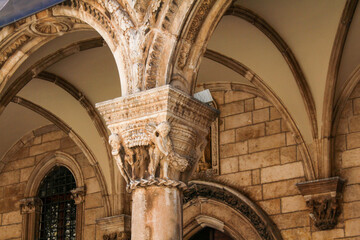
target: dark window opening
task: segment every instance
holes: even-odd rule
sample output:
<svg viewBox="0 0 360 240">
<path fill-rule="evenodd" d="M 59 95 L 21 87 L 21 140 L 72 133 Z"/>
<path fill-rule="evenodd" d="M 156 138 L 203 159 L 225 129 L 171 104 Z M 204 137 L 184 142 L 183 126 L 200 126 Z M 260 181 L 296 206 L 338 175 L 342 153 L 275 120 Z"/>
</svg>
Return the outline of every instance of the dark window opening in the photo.
<svg viewBox="0 0 360 240">
<path fill-rule="evenodd" d="M 43 202 L 38 235 L 40 240 L 76 240 L 76 206 L 74 200 L 71 199 L 71 194 L 70 190 L 76 189 L 76 182 L 71 172 L 66 167 L 54 167 L 47 176 L 43 180 L 40 185 L 38 196 Z"/>
<path fill-rule="evenodd" d="M 215 229 L 207 227 L 205 227 L 189 239 L 192 240 L 233 240 L 231 237 L 224 233 Z"/>
</svg>

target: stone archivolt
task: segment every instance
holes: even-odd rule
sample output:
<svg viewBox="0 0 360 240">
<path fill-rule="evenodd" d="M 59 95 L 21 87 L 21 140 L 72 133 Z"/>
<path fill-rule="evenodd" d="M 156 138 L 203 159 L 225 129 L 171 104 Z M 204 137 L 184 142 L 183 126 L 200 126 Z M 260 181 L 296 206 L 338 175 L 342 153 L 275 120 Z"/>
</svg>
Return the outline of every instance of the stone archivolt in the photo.
<svg viewBox="0 0 360 240">
<path fill-rule="evenodd" d="M 206 137 L 210 123 L 217 117 L 217 111 L 213 108 L 203 104 L 168 85 L 165 86 L 98 104 L 97 107 L 104 118 L 112 134 L 109 139 L 112 149 L 112 153 L 122 175 L 131 189 L 140 186 L 158 185 L 178 187 L 185 186 L 182 182 L 186 182 L 193 171 L 206 145 Z"/>
</svg>

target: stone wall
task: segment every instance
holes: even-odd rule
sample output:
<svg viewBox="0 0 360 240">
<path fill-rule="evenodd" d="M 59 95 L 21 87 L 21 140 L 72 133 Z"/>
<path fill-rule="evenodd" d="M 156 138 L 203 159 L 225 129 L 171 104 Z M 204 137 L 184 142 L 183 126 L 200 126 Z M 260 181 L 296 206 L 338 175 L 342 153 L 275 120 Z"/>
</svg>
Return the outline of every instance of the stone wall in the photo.
<svg viewBox="0 0 360 240">
<path fill-rule="evenodd" d="M 25 136 L 16 144 L 12 148 L 5 156 L 2 160 L 4 164 L 0 174 L 0 239 L 21 239 L 22 235 L 22 218 L 19 207 L 19 200 L 24 197 L 24 192 L 28 179 L 36 165 L 46 156 L 55 151 L 60 151 L 71 155 L 79 164 L 83 174 L 86 188 L 84 222 L 84 239 L 95 239 L 95 219 L 100 218 L 105 216 L 104 205 L 100 187 L 93 168 L 89 163 L 85 156 L 82 152 L 68 136 L 54 125 L 49 125 L 33 131 Z"/>
<path fill-rule="evenodd" d="M 338 150 L 336 163 L 342 178 L 347 179 L 344 197 L 343 213 L 340 217 L 339 222 L 335 229 L 326 231 L 317 231 L 309 215 L 310 211 L 295 184 L 305 180 L 301 155 L 289 129 L 276 108 L 263 98 L 243 91 L 211 91 L 221 113 L 220 118 L 220 175 L 215 177 L 211 181 L 219 182 L 242 192 L 262 208 L 270 217 L 277 226 L 284 239 L 347 239 L 351 237 L 360 235 L 359 224 L 360 210 L 360 162 L 356 160 L 360 153 L 360 97 L 360 87 L 358 87 L 348 104 L 343 116 L 338 133 L 336 144 Z"/>
<path fill-rule="evenodd" d="M 358 84 L 346 104 L 340 119 L 335 141 L 335 163 L 336 175 L 339 175 L 346 180 L 343 197 L 343 212 L 340 217 L 340 224 L 338 224 L 339 230 L 343 231 L 346 237 L 352 237 L 349 239 L 360 239 L 360 163 L 359 159 L 360 153 L 360 84 Z"/>
</svg>

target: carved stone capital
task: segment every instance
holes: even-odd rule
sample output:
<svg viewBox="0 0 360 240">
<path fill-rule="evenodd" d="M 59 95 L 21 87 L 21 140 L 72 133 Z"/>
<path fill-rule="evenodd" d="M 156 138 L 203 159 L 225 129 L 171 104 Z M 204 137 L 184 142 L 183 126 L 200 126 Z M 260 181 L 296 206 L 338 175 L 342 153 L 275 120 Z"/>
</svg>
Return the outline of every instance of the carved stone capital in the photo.
<svg viewBox="0 0 360 240">
<path fill-rule="evenodd" d="M 32 197 L 30 198 L 25 198 L 20 200 L 20 213 L 22 214 L 26 214 L 35 213 L 33 212 L 39 213 L 41 212 L 42 202 L 40 198 L 36 197 Z"/>
<path fill-rule="evenodd" d="M 97 104 L 96 106 L 103 117 L 112 134 L 109 139 L 112 149 L 112 153 L 121 173 L 129 186 L 165 185 L 178 187 L 183 185 L 178 181 L 187 182 L 199 159 L 206 144 L 206 138 L 210 125 L 216 118 L 218 114 L 217 110 L 170 86 L 167 85 Z"/>
<path fill-rule="evenodd" d="M 343 185 L 345 181 L 338 177 L 332 177 L 334 178 L 329 178 L 312 181 L 298 183 L 297 186 L 304 198 L 307 204 L 311 211 L 310 216 L 314 221 L 316 227 L 320 230 L 326 230 L 333 229 L 337 225 L 338 217 L 341 212 L 339 201 L 342 196 Z"/>
<path fill-rule="evenodd" d="M 85 198 L 86 190 L 85 192 L 85 187 L 81 187 L 74 189 L 70 191 L 71 193 L 71 197 L 75 202 L 76 206 L 77 205 L 81 203 L 84 202 Z"/>
</svg>

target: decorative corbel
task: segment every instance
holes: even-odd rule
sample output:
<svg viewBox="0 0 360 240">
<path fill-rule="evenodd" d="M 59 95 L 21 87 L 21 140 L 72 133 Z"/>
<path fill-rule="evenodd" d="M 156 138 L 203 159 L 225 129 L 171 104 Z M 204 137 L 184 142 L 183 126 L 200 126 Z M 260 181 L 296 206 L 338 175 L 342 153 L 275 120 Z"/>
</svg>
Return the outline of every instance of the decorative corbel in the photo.
<svg viewBox="0 0 360 240">
<path fill-rule="evenodd" d="M 42 202 L 40 198 L 36 197 L 33 197 L 29 198 L 25 198 L 20 200 L 20 213 L 22 214 L 39 213 L 41 212 Z"/>
<path fill-rule="evenodd" d="M 84 185 L 83 187 L 79 187 L 70 191 L 71 193 L 71 197 L 75 202 L 76 206 L 77 205 L 81 203 L 85 200 L 85 195 L 86 193 Z"/>
<path fill-rule="evenodd" d="M 315 226 L 320 230 L 326 230 L 333 229 L 337 225 L 338 221 L 338 217 L 341 212 L 340 205 L 339 201 L 342 196 L 343 185 L 345 181 L 339 177 L 334 177 L 330 178 L 298 183 L 297 186 L 304 198 L 308 207 L 309 207 L 311 211 L 310 216 L 314 221 Z"/>
</svg>

